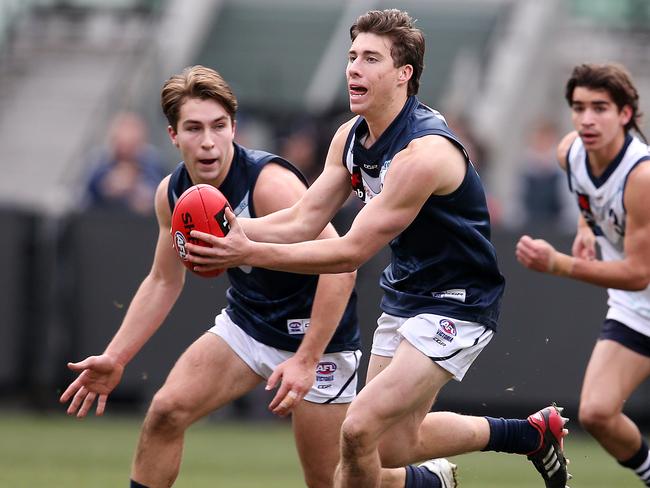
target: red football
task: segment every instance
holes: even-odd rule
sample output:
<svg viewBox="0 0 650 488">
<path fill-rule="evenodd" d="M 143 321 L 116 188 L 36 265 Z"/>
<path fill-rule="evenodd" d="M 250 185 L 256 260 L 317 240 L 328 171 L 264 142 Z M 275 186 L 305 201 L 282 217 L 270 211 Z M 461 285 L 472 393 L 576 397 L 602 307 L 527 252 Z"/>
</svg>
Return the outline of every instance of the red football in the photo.
<svg viewBox="0 0 650 488">
<path fill-rule="evenodd" d="M 230 206 L 223 194 L 213 186 L 206 184 L 199 184 L 189 188 L 181 195 L 176 203 L 172 216 L 171 231 L 174 247 L 184 265 L 197 274 L 204 277 L 213 277 L 223 273 L 223 269 L 206 272 L 197 272 L 192 269 L 194 264 L 187 259 L 189 252 L 185 246 L 187 242 L 203 246 L 209 246 L 205 242 L 190 236 L 191 230 L 196 230 L 219 237 L 225 236 L 230 229 L 225 214 L 225 208 Z"/>
</svg>

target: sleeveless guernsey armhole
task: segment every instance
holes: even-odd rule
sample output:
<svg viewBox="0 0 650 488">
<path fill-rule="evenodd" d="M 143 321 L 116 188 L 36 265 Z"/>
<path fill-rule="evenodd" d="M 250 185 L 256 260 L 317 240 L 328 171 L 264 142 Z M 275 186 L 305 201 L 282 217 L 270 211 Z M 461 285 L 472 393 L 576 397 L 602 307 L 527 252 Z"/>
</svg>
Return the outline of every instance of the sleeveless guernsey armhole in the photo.
<svg viewBox="0 0 650 488">
<path fill-rule="evenodd" d="M 621 194 L 621 202 L 623 210 L 627 213 L 627 210 L 625 206 L 625 202 L 624 197 L 627 184 L 630 173 L 641 163 L 646 161 L 650 161 L 650 155 L 639 158 L 630 168 L 625 177 L 623 184 L 623 188 Z"/>
</svg>

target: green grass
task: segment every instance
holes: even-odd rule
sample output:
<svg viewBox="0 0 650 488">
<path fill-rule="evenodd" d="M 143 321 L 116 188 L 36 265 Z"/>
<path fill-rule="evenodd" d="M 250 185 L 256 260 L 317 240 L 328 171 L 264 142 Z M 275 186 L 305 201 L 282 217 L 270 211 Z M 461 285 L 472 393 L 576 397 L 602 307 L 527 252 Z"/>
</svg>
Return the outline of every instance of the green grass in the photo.
<svg viewBox="0 0 650 488">
<path fill-rule="evenodd" d="M 88 418 L 80 421 L 60 415 L 44 416 L 15 415 L 3 413 L 0 417 L 0 487 L 15 488 L 111 488 L 127 486 L 131 459 L 139 431 L 141 418 L 109 415 L 103 418 Z M 231 424 L 213 421 L 197 424 L 187 434 L 183 465 L 175 487 L 196 488 L 222 486 L 232 488 L 290 488 L 304 486 L 290 428 L 285 422 Z M 490 453 L 477 453 L 453 458 L 459 466 L 460 488 L 538 488 L 544 486 L 531 465 L 521 456 Z M 631 473 L 621 468 L 590 438 L 572 434 L 567 442 L 567 455 L 572 459 L 571 470 L 575 477 L 569 485 L 573 488 L 639 488 L 640 484 Z"/>
</svg>

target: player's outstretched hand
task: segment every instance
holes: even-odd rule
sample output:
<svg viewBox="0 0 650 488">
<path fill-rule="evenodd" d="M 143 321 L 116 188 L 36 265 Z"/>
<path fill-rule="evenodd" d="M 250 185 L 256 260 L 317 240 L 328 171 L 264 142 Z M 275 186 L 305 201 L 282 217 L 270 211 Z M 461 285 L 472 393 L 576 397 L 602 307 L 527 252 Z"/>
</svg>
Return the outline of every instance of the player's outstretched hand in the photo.
<svg viewBox="0 0 650 488">
<path fill-rule="evenodd" d="M 59 401 L 64 404 L 72 398 L 67 410 L 68 415 L 75 415 L 79 418 L 85 417 L 97 398 L 96 416 L 103 415 L 108 395 L 119 383 L 123 373 L 124 367 L 111 356 L 105 354 L 98 356 L 91 356 L 77 363 L 68 363 L 68 368 L 80 374 L 68 387 L 61 396 Z"/>
<path fill-rule="evenodd" d="M 516 247 L 516 258 L 521 264 L 530 269 L 541 272 L 550 272 L 553 268 L 553 262 L 555 257 L 556 251 L 552 245 L 541 239 L 532 239 L 530 236 L 524 235 L 520 239 Z"/>
<path fill-rule="evenodd" d="M 196 265 L 194 269 L 200 272 L 206 272 L 218 269 L 231 268 L 246 264 L 245 260 L 249 253 L 251 242 L 247 237 L 230 208 L 226 208 L 225 213 L 230 229 L 228 233 L 225 237 L 219 237 L 206 233 L 195 230 L 190 232 L 191 237 L 198 239 L 206 243 L 207 245 L 200 245 L 189 242 L 186 245 L 189 254 L 188 259 Z"/>
<path fill-rule="evenodd" d="M 297 357 L 293 356 L 277 366 L 267 381 L 266 389 L 270 390 L 274 388 L 280 383 L 278 391 L 269 405 L 269 409 L 276 415 L 283 417 L 291 413 L 309 391 L 313 384 L 315 379 L 315 365 L 309 364 Z"/>
</svg>

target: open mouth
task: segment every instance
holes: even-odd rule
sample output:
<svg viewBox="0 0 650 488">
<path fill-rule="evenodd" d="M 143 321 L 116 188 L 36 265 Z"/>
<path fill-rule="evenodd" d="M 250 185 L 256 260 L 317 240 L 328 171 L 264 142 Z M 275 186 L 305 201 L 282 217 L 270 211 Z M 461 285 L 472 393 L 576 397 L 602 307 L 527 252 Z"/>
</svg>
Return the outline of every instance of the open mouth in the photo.
<svg viewBox="0 0 650 488">
<path fill-rule="evenodd" d="M 595 141 L 598 137 L 598 135 L 593 133 L 581 133 L 580 136 L 584 144 L 585 143 L 590 143 Z"/>
<path fill-rule="evenodd" d="M 366 94 L 368 90 L 364 87 L 359 85 L 351 85 L 353 84 L 349 85 L 349 90 L 350 96 L 355 97 L 357 97 L 362 96 Z"/>
<path fill-rule="evenodd" d="M 205 165 L 209 165 L 213 164 L 218 160 L 215 158 L 211 158 L 213 159 L 201 159 L 197 160 L 198 162 L 199 163 Z"/>
</svg>

